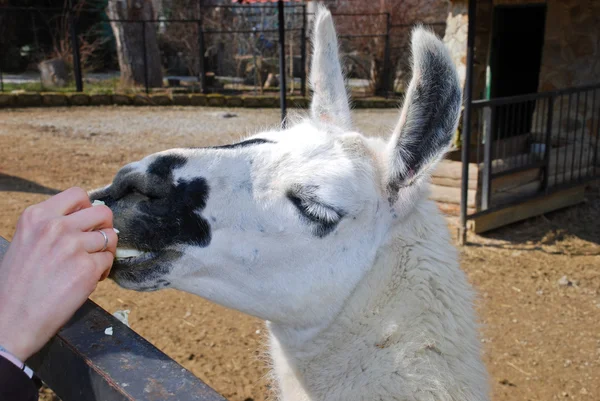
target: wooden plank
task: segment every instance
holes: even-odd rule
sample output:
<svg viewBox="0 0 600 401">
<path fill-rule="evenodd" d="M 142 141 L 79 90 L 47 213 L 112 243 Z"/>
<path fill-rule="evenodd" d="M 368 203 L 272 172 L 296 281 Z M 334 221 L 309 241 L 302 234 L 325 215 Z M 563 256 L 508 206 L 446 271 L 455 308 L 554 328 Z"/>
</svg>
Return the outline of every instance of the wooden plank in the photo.
<svg viewBox="0 0 600 401">
<path fill-rule="evenodd" d="M 460 179 L 446 178 L 448 177 L 431 176 L 431 183 L 435 185 L 442 186 L 460 188 L 461 186 L 462 180 Z M 477 180 L 468 180 L 468 188 L 473 190 L 477 189 Z"/>
<path fill-rule="evenodd" d="M 532 169 L 526 170 L 512 174 L 506 175 L 492 179 L 492 194 L 509 190 L 529 183 L 533 181 L 539 181 L 541 177 L 541 169 L 539 168 Z"/>
<path fill-rule="evenodd" d="M 518 186 L 511 189 L 493 194 L 492 199 L 492 206 L 498 206 L 513 202 L 519 199 L 533 196 L 540 191 L 541 187 L 541 180 L 536 180 L 523 185 Z"/>
<path fill-rule="evenodd" d="M 437 205 L 440 210 L 444 215 L 449 216 L 459 216 L 460 214 L 460 206 L 459 204 L 451 203 L 436 202 Z M 467 214 L 471 214 L 476 212 L 476 208 L 468 208 L 467 210 Z"/>
<path fill-rule="evenodd" d="M 471 219 L 468 223 L 468 228 L 477 234 L 492 230 L 509 224 L 552 211 L 570 206 L 583 202 L 585 191 L 585 186 L 581 185 L 573 188 L 555 192 L 549 195 L 538 197 L 514 206 L 509 207 Z"/>
<path fill-rule="evenodd" d="M 577 169 L 581 158 L 581 164 L 585 167 L 592 164 L 592 154 L 593 148 L 587 144 L 577 144 L 572 144 L 558 148 L 551 149 L 550 154 L 550 174 L 553 174 L 557 171 L 562 172 L 566 168 L 570 169 L 573 165 Z M 523 161 L 532 154 L 528 153 L 525 153 L 501 159 L 496 159 L 492 161 L 492 167 L 494 172 L 498 172 L 523 165 Z M 535 159 L 531 157 L 532 162 Z M 580 155 L 583 151 L 583 156 Z M 483 164 L 480 165 L 483 169 Z M 573 157 L 575 160 L 573 164 Z"/>
<path fill-rule="evenodd" d="M 441 160 L 435 170 L 433 171 L 432 176 L 437 177 L 449 178 L 458 180 L 462 179 L 462 161 L 454 161 L 445 159 Z M 475 163 L 469 163 L 469 180 L 477 180 L 479 169 L 478 165 Z"/>
<path fill-rule="evenodd" d="M 449 187 L 435 185 L 431 183 L 430 188 L 430 193 L 429 198 L 437 202 L 448 203 L 460 204 L 461 188 Z M 467 197 L 467 207 L 475 208 L 476 190 L 468 190 Z"/>
<path fill-rule="evenodd" d="M 532 137 L 530 133 L 525 134 L 504 139 L 496 140 L 494 141 L 492 149 L 492 158 L 497 159 L 503 155 L 509 158 L 519 153 L 528 152 L 527 145 Z M 484 144 L 479 145 L 470 145 L 470 160 L 474 163 L 483 161 L 484 149 Z M 455 158 L 459 158 L 459 154 L 454 151 L 450 154 Z M 478 154 L 481 160 L 476 160 Z"/>
<path fill-rule="evenodd" d="M 542 183 L 541 178 L 512 188 L 508 188 L 502 191 L 497 192 L 492 197 L 492 202 L 493 206 L 498 206 L 504 204 L 506 204 L 524 197 L 535 195 L 541 188 Z M 591 167 L 573 170 L 573 177 L 584 177 L 588 175 L 591 170 Z M 562 184 L 562 174 L 554 175 L 549 176 L 550 189 L 555 183 Z M 566 173 L 567 181 L 568 183 L 571 176 L 571 168 Z"/>
</svg>

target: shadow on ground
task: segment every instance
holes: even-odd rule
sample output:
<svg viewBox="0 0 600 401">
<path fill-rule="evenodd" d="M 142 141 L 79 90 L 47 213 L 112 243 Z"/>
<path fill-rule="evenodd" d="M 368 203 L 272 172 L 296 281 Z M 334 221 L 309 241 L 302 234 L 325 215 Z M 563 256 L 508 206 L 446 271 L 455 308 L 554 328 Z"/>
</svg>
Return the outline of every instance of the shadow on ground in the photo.
<svg viewBox="0 0 600 401">
<path fill-rule="evenodd" d="M 486 246 L 515 249 L 536 249 L 547 253 L 579 255 L 600 255 L 600 181 L 589 183 L 586 189 L 585 203 L 549 213 L 504 227 L 482 235 L 482 239 L 491 240 L 492 244 L 469 244 L 475 246 Z M 570 253 L 569 248 L 579 249 Z M 576 241 L 579 245 L 571 247 Z M 585 245 L 581 250 L 581 245 Z"/>
<path fill-rule="evenodd" d="M 1 173 L 0 174 L 0 192 L 21 192 L 41 194 L 54 195 L 60 192 L 60 190 L 44 186 L 32 181 L 22 178 Z"/>
</svg>

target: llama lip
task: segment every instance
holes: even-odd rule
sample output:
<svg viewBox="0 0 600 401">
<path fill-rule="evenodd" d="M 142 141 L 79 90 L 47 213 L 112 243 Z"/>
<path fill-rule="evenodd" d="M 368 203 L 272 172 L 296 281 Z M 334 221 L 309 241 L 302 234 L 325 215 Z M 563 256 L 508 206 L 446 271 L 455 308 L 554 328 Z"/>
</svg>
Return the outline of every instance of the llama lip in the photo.
<svg viewBox="0 0 600 401">
<path fill-rule="evenodd" d="M 115 258 L 118 259 L 126 259 L 141 256 L 144 252 L 135 249 L 125 248 L 117 248 Z"/>
<path fill-rule="evenodd" d="M 135 264 L 144 262 L 150 260 L 156 256 L 154 252 L 147 252 L 141 251 L 134 249 L 121 248 L 117 248 L 117 250 L 115 258 L 115 262 L 122 263 L 131 264 Z"/>
</svg>

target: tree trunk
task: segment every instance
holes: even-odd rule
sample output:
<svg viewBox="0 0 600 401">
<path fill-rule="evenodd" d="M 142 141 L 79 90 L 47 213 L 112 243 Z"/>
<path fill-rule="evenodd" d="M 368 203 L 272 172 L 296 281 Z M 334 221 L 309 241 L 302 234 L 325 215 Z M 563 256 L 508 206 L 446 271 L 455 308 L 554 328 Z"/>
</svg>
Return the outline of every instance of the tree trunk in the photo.
<svg viewBox="0 0 600 401">
<path fill-rule="evenodd" d="M 162 87 L 162 69 L 156 33 L 156 24 L 152 22 L 141 22 L 155 19 L 153 8 L 151 0 L 108 0 L 106 11 L 109 18 L 115 20 L 126 20 L 130 22 L 111 22 L 117 46 L 118 59 L 121 73 L 121 81 L 123 85 L 148 85 L 148 87 Z"/>
</svg>

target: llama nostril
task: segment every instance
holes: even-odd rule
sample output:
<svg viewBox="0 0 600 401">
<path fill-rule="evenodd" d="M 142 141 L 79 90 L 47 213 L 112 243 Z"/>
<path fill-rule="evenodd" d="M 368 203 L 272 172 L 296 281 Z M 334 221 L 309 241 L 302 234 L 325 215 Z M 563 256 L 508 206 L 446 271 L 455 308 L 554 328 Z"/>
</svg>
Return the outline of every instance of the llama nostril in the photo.
<svg viewBox="0 0 600 401">
<path fill-rule="evenodd" d="M 117 202 L 112 195 L 111 197 L 111 188 L 112 187 L 108 186 L 100 190 L 92 191 L 89 195 L 93 206 L 97 205 L 102 204 L 110 208 Z"/>
<path fill-rule="evenodd" d="M 93 205 L 102 204 L 106 205 L 110 208 L 117 201 L 111 195 L 111 185 L 110 185 L 103 188 L 94 190 L 89 192 L 90 201 Z"/>
</svg>

